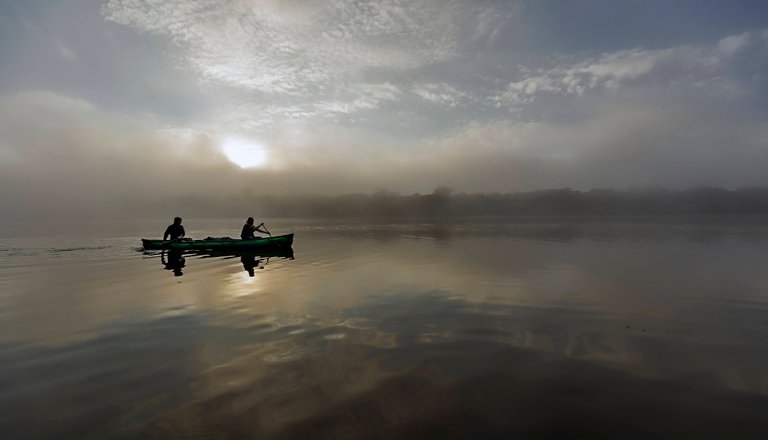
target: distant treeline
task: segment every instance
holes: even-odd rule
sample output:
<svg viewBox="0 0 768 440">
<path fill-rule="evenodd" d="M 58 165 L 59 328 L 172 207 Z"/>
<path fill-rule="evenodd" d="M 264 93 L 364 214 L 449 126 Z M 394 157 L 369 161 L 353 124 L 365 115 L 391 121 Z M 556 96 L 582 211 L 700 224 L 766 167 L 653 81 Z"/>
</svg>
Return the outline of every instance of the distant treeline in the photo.
<svg viewBox="0 0 768 440">
<path fill-rule="evenodd" d="M 261 217 L 401 217 L 560 215 L 698 215 L 721 214 L 768 214 L 768 188 L 754 187 L 731 190 L 709 187 L 698 187 L 685 190 L 651 189 L 625 190 L 597 189 L 585 191 L 558 189 L 510 193 L 478 193 L 468 194 L 454 191 L 446 187 L 439 187 L 429 194 L 404 195 L 388 191 L 379 191 L 372 194 L 353 194 L 330 196 L 313 195 L 301 196 L 262 196 L 245 193 L 234 197 L 223 197 L 214 201 L 191 196 L 179 198 L 165 204 L 166 209 L 174 205 L 191 214 L 206 216 L 241 216 L 246 213 Z"/>
</svg>

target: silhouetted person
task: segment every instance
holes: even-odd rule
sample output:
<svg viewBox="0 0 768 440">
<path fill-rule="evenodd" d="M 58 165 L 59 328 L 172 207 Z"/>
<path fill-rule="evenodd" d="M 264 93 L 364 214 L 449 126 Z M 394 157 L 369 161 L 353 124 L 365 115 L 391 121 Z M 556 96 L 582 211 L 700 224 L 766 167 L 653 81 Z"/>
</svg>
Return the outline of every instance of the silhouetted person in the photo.
<svg viewBox="0 0 768 440">
<path fill-rule="evenodd" d="M 161 254 L 161 261 L 164 266 L 166 270 L 172 270 L 175 276 L 183 276 L 182 270 L 185 266 L 185 259 L 183 256 L 183 251 L 179 250 L 169 250 L 167 254 L 167 260 L 165 250 Z"/>
<path fill-rule="evenodd" d="M 163 236 L 163 240 L 167 240 L 169 236 L 172 241 L 185 236 L 185 231 L 182 225 L 181 226 L 182 220 L 180 217 L 175 217 L 173 224 L 169 225 L 166 230 Z"/>
<path fill-rule="evenodd" d="M 249 217 L 246 222 L 242 229 L 241 234 L 241 240 L 251 240 L 256 238 L 254 234 L 257 231 L 263 233 L 270 234 L 266 230 L 260 228 L 265 224 L 261 223 L 257 226 L 254 226 L 254 219 L 251 217 Z"/>
</svg>

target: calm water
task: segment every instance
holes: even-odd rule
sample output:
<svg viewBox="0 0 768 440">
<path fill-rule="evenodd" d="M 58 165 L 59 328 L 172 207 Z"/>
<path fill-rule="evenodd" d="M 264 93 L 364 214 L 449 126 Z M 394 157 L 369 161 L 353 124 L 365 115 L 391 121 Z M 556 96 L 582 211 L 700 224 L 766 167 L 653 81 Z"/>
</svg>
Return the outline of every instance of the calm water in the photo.
<svg viewBox="0 0 768 440">
<path fill-rule="evenodd" d="M 121 234 L 49 239 L 0 239 L 0 438 L 296 438 L 766 438 L 768 418 L 768 222 L 719 221 L 706 223 L 672 222 L 577 223 L 345 224 L 269 222 L 273 233 L 295 232 L 294 259 L 184 255 L 183 264 L 137 250 L 140 236 L 158 236 L 165 224 Z M 241 221 L 196 223 L 184 221 L 190 236 L 237 235 Z"/>
</svg>

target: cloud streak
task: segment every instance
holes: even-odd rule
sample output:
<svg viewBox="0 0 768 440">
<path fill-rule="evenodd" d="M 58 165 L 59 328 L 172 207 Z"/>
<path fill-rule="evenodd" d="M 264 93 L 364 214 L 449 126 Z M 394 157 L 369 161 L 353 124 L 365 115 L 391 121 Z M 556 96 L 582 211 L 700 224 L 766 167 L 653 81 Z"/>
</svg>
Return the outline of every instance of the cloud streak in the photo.
<svg viewBox="0 0 768 440">
<path fill-rule="evenodd" d="M 516 106 L 532 103 L 539 95 L 546 94 L 566 96 L 571 95 L 581 96 L 589 92 L 599 90 L 614 90 L 627 83 L 643 79 L 648 83 L 670 84 L 683 78 L 693 84 L 719 77 L 728 69 L 730 61 L 749 44 L 753 37 L 749 32 L 723 38 L 711 47 L 680 46 L 671 48 L 654 50 L 632 49 L 609 53 L 567 65 L 538 69 L 526 75 L 524 79 L 509 83 L 503 93 L 493 99 L 499 105 L 504 104 Z"/>
<path fill-rule="evenodd" d="M 279 2 L 274 0 L 247 2 L 184 1 L 154 2 L 135 0 L 112 0 L 103 8 L 107 19 L 153 34 L 168 36 L 177 44 L 186 48 L 183 57 L 207 79 L 267 93 L 295 94 L 322 93 L 339 80 L 342 88 L 369 69 L 386 69 L 399 70 L 414 69 L 449 59 L 459 50 L 457 21 L 470 10 L 459 2 L 425 1 L 420 2 L 384 1 Z"/>
</svg>

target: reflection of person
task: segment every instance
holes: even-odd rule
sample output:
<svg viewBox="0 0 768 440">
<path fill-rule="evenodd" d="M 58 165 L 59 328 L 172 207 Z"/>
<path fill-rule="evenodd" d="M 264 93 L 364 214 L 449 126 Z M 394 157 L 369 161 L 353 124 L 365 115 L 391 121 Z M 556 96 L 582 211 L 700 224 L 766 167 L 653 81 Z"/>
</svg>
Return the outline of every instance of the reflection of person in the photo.
<svg viewBox="0 0 768 440">
<path fill-rule="evenodd" d="M 257 260 L 255 256 L 247 256 L 243 255 L 240 259 L 243 265 L 244 270 L 248 273 L 251 278 L 255 275 L 255 268 L 258 268 L 261 260 Z"/>
<path fill-rule="evenodd" d="M 172 270 L 175 276 L 183 276 L 182 270 L 185 266 L 185 259 L 181 250 L 174 250 L 172 249 L 167 251 L 167 260 L 166 257 L 166 251 L 161 252 L 161 261 L 164 266 L 165 270 Z"/>
<path fill-rule="evenodd" d="M 254 221 L 253 217 L 249 217 L 243 227 L 241 233 L 241 240 L 251 240 L 256 238 L 254 234 L 255 232 L 268 233 L 265 229 L 260 228 L 265 225 L 261 222 L 258 226 L 254 226 Z"/>
<path fill-rule="evenodd" d="M 185 236 L 185 231 L 182 225 L 181 226 L 182 220 L 180 217 L 175 217 L 173 223 L 174 224 L 169 225 L 166 230 L 163 237 L 164 242 L 169 236 L 172 241 Z"/>
</svg>

